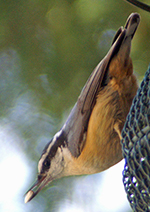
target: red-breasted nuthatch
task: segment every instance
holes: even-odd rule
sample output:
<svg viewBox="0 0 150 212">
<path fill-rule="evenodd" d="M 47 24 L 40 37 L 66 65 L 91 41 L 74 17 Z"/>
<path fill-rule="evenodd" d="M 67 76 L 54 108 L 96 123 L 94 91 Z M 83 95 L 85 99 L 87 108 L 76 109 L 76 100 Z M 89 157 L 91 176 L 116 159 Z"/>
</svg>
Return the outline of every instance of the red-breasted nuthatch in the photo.
<svg viewBox="0 0 150 212">
<path fill-rule="evenodd" d="M 137 91 L 138 86 L 136 78 L 133 73 L 133 68 L 132 61 L 130 57 L 131 41 L 134 35 L 140 21 L 140 17 L 137 13 L 133 13 L 129 17 L 124 28 L 120 27 L 115 36 L 111 47 L 108 53 L 100 63 L 96 67 L 89 78 L 82 91 L 66 122 L 60 131 L 54 135 L 54 136 L 44 149 L 38 164 L 38 177 L 36 182 L 26 194 L 25 202 L 29 201 L 38 194 L 38 192 L 50 182 L 54 180 L 65 176 L 89 174 L 97 173 L 107 169 L 117 163 L 122 159 L 122 154 L 120 141 L 121 137 L 121 131 L 125 122 L 126 117 L 128 113 L 133 99 Z"/>
</svg>

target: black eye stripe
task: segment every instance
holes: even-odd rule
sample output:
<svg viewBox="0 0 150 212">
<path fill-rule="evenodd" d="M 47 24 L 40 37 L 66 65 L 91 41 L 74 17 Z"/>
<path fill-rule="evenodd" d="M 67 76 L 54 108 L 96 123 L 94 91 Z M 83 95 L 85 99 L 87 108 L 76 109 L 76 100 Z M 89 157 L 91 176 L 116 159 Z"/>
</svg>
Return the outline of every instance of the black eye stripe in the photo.
<svg viewBox="0 0 150 212">
<path fill-rule="evenodd" d="M 61 147 L 62 148 L 63 146 L 64 148 L 67 142 L 65 141 L 67 141 L 66 138 L 65 134 L 63 131 L 62 134 L 57 138 L 55 142 L 51 148 L 49 152 L 49 156 L 51 160 L 56 154 L 58 147 Z"/>
<path fill-rule="evenodd" d="M 46 153 L 48 148 L 49 148 L 49 145 L 51 145 L 51 147 L 48 154 L 50 159 L 51 160 L 55 155 L 57 151 L 58 147 L 64 146 L 63 147 L 67 144 L 67 141 L 65 133 L 62 131 L 60 135 L 58 136 L 60 137 L 57 137 L 54 144 L 52 146 L 51 143 L 53 142 L 54 136 L 50 141 L 45 147 L 42 153 L 41 157 L 42 159 L 42 156 Z"/>
<path fill-rule="evenodd" d="M 62 133 L 58 136 L 60 137 L 54 138 L 48 143 L 44 149 L 42 154 L 41 157 L 42 159 L 43 155 L 45 158 L 46 157 L 42 164 L 42 168 L 41 173 L 47 172 L 48 169 L 50 169 L 51 163 L 51 161 L 55 156 L 59 147 L 60 149 L 61 147 L 61 152 L 63 147 L 64 147 L 68 144 L 67 143 L 66 137 L 64 132 L 62 130 Z M 56 139 L 54 143 L 55 144 L 51 144 L 53 141 L 53 139 Z M 47 152 L 47 150 L 49 147 L 50 144 L 51 146 L 49 150 L 49 152 Z M 44 154 L 48 154 L 45 156 L 44 155 Z M 62 160 L 63 162 L 63 159 Z"/>
<path fill-rule="evenodd" d="M 42 171 L 44 171 L 48 169 L 49 169 L 49 168 L 51 164 L 50 159 L 48 157 L 44 160 L 43 165 Z"/>
</svg>

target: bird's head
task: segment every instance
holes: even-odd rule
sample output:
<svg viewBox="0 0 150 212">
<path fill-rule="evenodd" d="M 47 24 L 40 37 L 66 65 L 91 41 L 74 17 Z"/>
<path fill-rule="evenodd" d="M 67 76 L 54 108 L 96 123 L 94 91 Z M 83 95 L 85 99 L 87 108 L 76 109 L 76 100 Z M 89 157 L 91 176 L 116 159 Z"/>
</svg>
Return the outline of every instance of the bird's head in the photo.
<svg viewBox="0 0 150 212">
<path fill-rule="evenodd" d="M 61 132 L 63 131 L 59 131 L 59 132 L 55 134 L 55 135 L 52 139 L 46 146 L 44 149 L 38 164 L 38 175 L 37 180 L 31 188 L 27 191 L 25 199 L 25 203 L 28 202 L 36 196 L 42 188 L 43 188 L 49 183 L 56 179 L 60 178 L 66 175 L 68 175 L 70 174 L 65 172 L 67 172 L 67 166 L 68 162 L 67 162 L 71 156 L 71 154 L 67 148 L 66 143 L 67 142 L 64 133 Z M 67 159 L 66 157 L 67 155 Z"/>
</svg>

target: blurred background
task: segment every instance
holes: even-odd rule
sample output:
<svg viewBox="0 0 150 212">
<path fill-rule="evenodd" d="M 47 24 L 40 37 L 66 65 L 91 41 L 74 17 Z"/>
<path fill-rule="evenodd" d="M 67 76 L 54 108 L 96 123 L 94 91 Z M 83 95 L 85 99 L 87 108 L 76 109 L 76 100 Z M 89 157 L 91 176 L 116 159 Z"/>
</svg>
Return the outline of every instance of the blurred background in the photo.
<svg viewBox="0 0 150 212">
<path fill-rule="evenodd" d="M 44 189 L 28 204 L 24 204 L 24 194 L 35 181 L 37 172 L 37 164 L 44 147 L 52 137 L 63 125 L 81 90 L 93 69 L 109 50 L 114 34 L 119 27 L 125 24 L 127 17 L 133 12 L 138 12 L 141 16 L 141 22 L 133 40 L 131 56 L 133 60 L 134 70 L 140 83 L 149 64 L 150 60 L 150 14 L 135 7 L 122 0 L 117 1 L 113 0 L 41 0 L 11 1 L 0 1 L 0 110 L 0 195 L 0 211 L 23 212 L 31 212 L 29 211 L 44 212 L 48 211 L 55 212 L 121 212 L 131 212 L 124 189 L 122 181 L 122 173 L 124 161 L 102 173 L 89 176 L 73 177 L 64 178 L 54 182 L 48 187 Z M 142 2 L 149 3 L 149 0 Z"/>
</svg>

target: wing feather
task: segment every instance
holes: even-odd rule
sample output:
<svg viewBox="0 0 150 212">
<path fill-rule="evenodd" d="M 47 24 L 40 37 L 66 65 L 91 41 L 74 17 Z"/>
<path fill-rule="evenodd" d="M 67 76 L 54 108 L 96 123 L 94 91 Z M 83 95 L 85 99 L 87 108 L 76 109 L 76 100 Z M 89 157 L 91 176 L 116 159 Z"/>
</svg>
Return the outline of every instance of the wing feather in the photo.
<svg viewBox="0 0 150 212">
<path fill-rule="evenodd" d="M 90 76 L 81 92 L 81 93 L 67 120 L 62 129 L 65 133 L 67 139 L 68 147 L 70 151 L 74 157 L 78 157 L 80 154 L 81 149 L 84 145 L 85 139 L 83 139 L 84 136 L 87 130 L 89 119 L 94 106 L 96 102 L 96 98 L 99 91 L 103 86 L 107 84 L 108 78 L 108 70 L 109 64 L 111 60 L 117 53 L 125 36 L 126 32 L 126 28 L 118 33 L 118 39 L 115 35 L 115 40 L 107 55 L 104 58 L 97 66 L 94 70 Z"/>
</svg>

